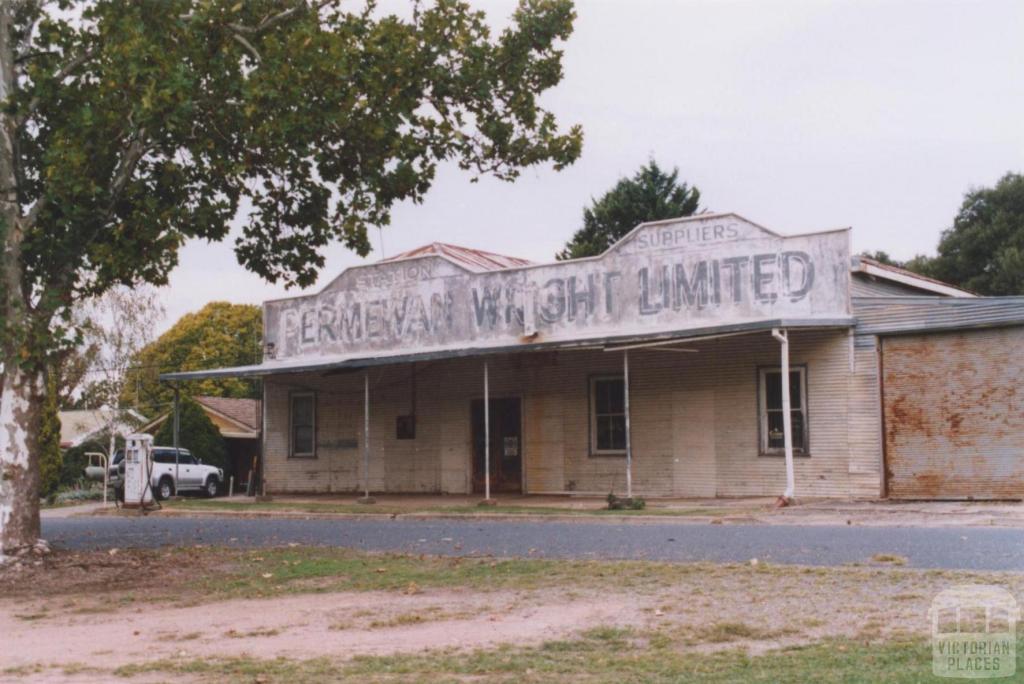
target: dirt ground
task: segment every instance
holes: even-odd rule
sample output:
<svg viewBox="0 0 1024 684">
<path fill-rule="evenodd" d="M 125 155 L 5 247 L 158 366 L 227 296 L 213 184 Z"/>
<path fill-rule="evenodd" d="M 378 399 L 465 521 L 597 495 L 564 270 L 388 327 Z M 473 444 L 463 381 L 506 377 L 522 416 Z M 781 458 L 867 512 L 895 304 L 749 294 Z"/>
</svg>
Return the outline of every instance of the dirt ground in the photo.
<svg viewBox="0 0 1024 684">
<path fill-rule="evenodd" d="M 50 554 L 14 570 L 0 570 L 0 681 L 105 681 L 115 668 L 151 661 L 233 657 L 344 658 L 446 649 L 478 649 L 506 644 L 529 645 L 567 637 L 599 626 L 669 630 L 701 651 L 743 647 L 752 654 L 835 636 L 869 639 L 928 634 L 928 606 L 935 593 L 958 582 L 998 582 L 1019 597 L 1024 591 L 1024 574 L 975 574 L 899 569 L 899 558 L 881 559 L 875 567 L 830 569 L 751 565 L 647 565 L 656 569 L 639 581 L 628 575 L 648 566 L 641 564 L 593 563 L 582 566 L 578 579 L 539 580 L 497 587 L 407 586 L 390 590 L 335 591 L 321 578 L 300 580 L 262 598 L 224 598 L 229 595 L 207 590 L 222 578 L 226 584 L 239 564 L 265 560 L 249 552 L 193 549 Z M 142 674 L 129 681 L 161 681 Z"/>
</svg>

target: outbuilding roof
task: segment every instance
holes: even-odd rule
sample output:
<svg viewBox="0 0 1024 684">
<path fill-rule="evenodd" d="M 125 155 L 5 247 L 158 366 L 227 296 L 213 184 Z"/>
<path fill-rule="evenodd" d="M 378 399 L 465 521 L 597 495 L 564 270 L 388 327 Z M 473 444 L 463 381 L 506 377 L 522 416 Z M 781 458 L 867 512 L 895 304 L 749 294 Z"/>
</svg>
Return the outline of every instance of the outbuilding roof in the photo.
<svg viewBox="0 0 1024 684">
<path fill-rule="evenodd" d="M 260 430 L 261 418 L 261 400 L 246 398 L 234 398 L 207 396 L 197 396 L 193 397 L 196 402 L 209 408 L 244 426 L 256 431 Z"/>
<path fill-rule="evenodd" d="M 532 265 L 534 262 L 521 258 L 440 242 L 435 242 L 380 260 L 384 263 L 432 255 L 441 256 L 457 263 L 470 271 L 478 273 Z"/>
</svg>

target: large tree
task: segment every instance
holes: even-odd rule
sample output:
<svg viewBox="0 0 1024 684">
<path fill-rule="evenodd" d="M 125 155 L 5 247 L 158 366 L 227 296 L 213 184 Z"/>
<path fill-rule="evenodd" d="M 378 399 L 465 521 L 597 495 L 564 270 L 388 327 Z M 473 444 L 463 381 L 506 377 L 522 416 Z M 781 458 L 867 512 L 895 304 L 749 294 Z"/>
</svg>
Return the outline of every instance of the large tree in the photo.
<svg viewBox="0 0 1024 684">
<path fill-rule="evenodd" d="M 1024 174 L 1008 173 L 992 188 L 973 189 L 966 194 L 951 227 L 943 231 L 938 247 L 938 256 L 932 258 L 919 256 L 904 264 L 908 268 L 984 295 L 1024 295 Z"/>
<path fill-rule="evenodd" d="M 122 398 L 122 404 L 133 405 L 145 415 L 153 417 L 167 411 L 173 397 L 173 388 L 159 380 L 159 374 L 175 370 L 183 371 L 255 364 L 261 362 L 262 314 L 260 307 L 254 305 L 211 302 L 198 311 L 184 315 L 172 327 L 153 342 L 145 346 L 135 357 Z M 253 381 L 241 378 L 214 378 L 185 383 L 183 387 L 189 394 L 243 398 L 255 398 L 259 396 Z"/>
<path fill-rule="evenodd" d="M 522 0 L 507 27 L 493 36 L 483 15 L 458 0 L 413 3 L 407 18 L 382 14 L 371 0 L 166 0 L 147 2 L 116 0 L 0 0 L 0 383 L 0 552 L 32 543 L 38 535 L 38 433 L 46 389 L 45 368 L 54 352 L 76 341 L 69 314 L 76 301 L 100 295 L 115 285 L 164 284 L 185 239 L 222 240 L 236 218 L 242 227 L 234 246 L 241 265 L 270 280 L 301 286 L 312 284 L 323 261 L 323 248 L 334 240 L 361 254 L 368 253 L 367 226 L 387 224 L 395 201 L 420 201 L 430 187 L 438 164 L 450 159 L 472 171 L 513 180 L 522 167 L 550 162 L 558 169 L 579 157 L 582 134 L 577 127 L 561 133 L 553 116 L 539 107 L 537 97 L 562 79 L 560 42 L 570 35 L 575 14 L 571 0 Z"/>
<path fill-rule="evenodd" d="M 670 172 L 663 171 L 654 160 L 650 160 L 631 177 L 620 179 L 614 187 L 583 210 L 583 227 L 577 230 L 565 248 L 555 256 L 561 260 L 598 255 L 639 224 L 645 222 L 694 215 L 699 209 L 700 191 L 696 188 L 678 180 L 679 171 L 676 167 Z"/>
</svg>

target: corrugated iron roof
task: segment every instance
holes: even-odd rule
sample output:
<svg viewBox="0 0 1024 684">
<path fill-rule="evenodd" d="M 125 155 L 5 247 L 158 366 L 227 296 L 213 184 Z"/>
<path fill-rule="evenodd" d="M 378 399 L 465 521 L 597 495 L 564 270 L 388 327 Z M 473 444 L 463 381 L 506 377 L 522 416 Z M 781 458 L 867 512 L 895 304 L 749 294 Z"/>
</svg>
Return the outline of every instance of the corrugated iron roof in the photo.
<svg viewBox="0 0 1024 684">
<path fill-rule="evenodd" d="M 856 335 L 884 334 L 907 332 L 1024 324 L 1024 297 L 974 297 L 886 296 L 882 297 L 852 297 L 853 313 L 857 320 Z"/>
<path fill-rule="evenodd" d="M 532 265 L 531 261 L 516 257 L 440 242 L 434 242 L 381 260 L 381 262 L 391 262 L 406 259 L 434 255 L 446 257 L 473 272 L 485 272 Z"/>
</svg>

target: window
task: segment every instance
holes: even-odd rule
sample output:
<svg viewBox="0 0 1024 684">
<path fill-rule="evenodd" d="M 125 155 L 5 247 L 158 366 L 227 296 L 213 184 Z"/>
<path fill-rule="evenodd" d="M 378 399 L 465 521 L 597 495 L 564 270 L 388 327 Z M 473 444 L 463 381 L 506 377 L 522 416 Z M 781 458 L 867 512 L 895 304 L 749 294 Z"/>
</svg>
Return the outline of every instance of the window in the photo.
<svg viewBox="0 0 1024 684">
<path fill-rule="evenodd" d="M 760 368 L 759 373 L 760 439 L 761 454 L 784 454 L 783 414 L 782 401 L 782 374 L 780 368 Z M 807 452 L 807 433 L 806 367 L 790 367 L 790 406 L 793 450 L 797 452 Z"/>
<path fill-rule="evenodd" d="M 415 415 L 399 415 L 396 419 L 396 439 L 401 440 L 410 440 L 415 439 Z"/>
<path fill-rule="evenodd" d="M 166 464 L 176 464 L 174 448 L 169 449 L 155 449 L 153 459 L 155 463 Z M 197 463 L 188 451 L 181 449 L 179 451 L 180 456 L 177 461 L 177 465 L 193 465 Z"/>
<path fill-rule="evenodd" d="M 304 393 L 293 393 L 290 397 L 290 456 L 298 458 L 315 458 L 315 416 L 316 412 L 315 395 L 309 392 Z"/>
<path fill-rule="evenodd" d="M 625 381 L 620 377 L 596 377 L 591 379 L 590 394 L 591 452 L 598 455 L 617 454 L 624 454 L 626 449 Z"/>
</svg>

